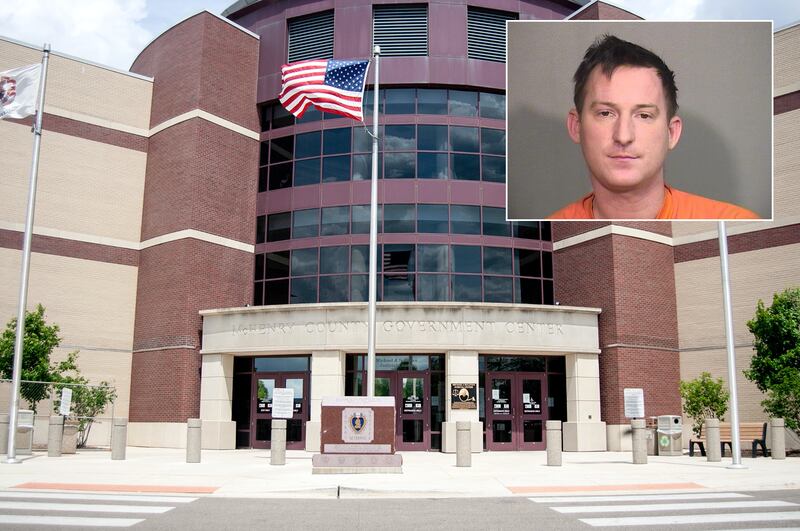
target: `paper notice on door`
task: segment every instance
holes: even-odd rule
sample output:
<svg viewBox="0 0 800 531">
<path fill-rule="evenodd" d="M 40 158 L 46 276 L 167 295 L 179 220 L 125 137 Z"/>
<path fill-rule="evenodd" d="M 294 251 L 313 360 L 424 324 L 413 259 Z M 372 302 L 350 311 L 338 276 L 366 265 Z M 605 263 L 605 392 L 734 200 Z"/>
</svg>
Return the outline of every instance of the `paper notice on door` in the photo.
<svg viewBox="0 0 800 531">
<path fill-rule="evenodd" d="M 526 404 L 530 403 L 530 394 L 528 393 L 523 393 L 523 403 Z"/>
<path fill-rule="evenodd" d="M 500 390 L 498 389 L 492 389 L 492 399 L 495 400 L 499 400 L 500 398 Z"/>
</svg>

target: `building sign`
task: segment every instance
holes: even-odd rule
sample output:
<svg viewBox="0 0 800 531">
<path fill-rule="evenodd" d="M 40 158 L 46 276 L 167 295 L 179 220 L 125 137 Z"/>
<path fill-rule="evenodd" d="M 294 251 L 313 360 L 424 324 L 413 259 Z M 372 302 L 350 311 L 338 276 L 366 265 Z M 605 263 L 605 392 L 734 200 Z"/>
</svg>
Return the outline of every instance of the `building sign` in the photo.
<svg viewBox="0 0 800 531">
<path fill-rule="evenodd" d="M 374 438 L 374 412 L 372 408 L 359 407 L 361 408 L 345 408 L 342 412 L 342 441 L 346 443 L 371 443 Z"/>
<path fill-rule="evenodd" d="M 626 418 L 644 418 L 645 414 L 643 389 L 639 388 L 624 388 L 624 413 Z"/>
<path fill-rule="evenodd" d="M 59 409 L 59 414 L 63 416 L 69 416 L 71 408 L 72 395 L 73 393 L 72 389 L 66 387 L 62 389 L 60 404 Z"/>
<path fill-rule="evenodd" d="M 451 405 L 452 409 L 477 409 L 476 384 L 472 383 L 451 383 Z"/>
<path fill-rule="evenodd" d="M 417 396 L 409 396 L 403 399 L 403 414 L 421 414 L 423 411 L 423 406 L 422 399 Z"/>
<path fill-rule="evenodd" d="M 291 419 L 295 410 L 294 388 L 275 388 L 272 403 L 272 417 L 278 419 Z"/>
</svg>

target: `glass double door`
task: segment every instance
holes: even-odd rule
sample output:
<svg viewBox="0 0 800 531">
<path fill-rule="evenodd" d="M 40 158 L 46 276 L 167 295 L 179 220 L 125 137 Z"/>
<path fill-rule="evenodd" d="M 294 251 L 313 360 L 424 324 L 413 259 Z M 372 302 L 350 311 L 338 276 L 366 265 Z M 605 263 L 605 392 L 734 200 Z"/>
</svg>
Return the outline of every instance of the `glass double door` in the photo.
<svg viewBox="0 0 800 531">
<path fill-rule="evenodd" d="M 287 420 L 286 445 L 287 449 L 305 449 L 305 424 L 309 419 L 309 373 L 263 373 L 255 372 L 253 380 L 251 411 L 251 448 L 270 448 L 273 398 L 275 388 L 290 388 L 294 390 L 293 417 Z"/>
<path fill-rule="evenodd" d="M 487 372 L 485 382 L 486 443 L 489 450 L 545 450 L 544 428 L 547 417 L 546 402 L 547 392 L 545 375 L 541 373 L 507 372 Z"/>
<path fill-rule="evenodd" d="M 429 374 L 424 371 L 397 371 L 387 372 L 377 371 L 375 381 L 375 396 L 394 396 L 396 400 L 396 450 L 426 450 L 430 448 L 430 417 Z"/>
</svg>

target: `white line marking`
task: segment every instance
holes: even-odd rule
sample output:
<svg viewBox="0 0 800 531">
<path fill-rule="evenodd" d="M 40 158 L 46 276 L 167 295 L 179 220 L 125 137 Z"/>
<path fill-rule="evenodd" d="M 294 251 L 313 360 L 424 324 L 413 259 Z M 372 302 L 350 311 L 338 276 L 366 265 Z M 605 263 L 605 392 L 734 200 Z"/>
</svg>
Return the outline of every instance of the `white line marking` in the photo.
<svg viewBox="0 0 800 531">
<path fill-rule="evenodd" d="M 0 509 L 7 510 L 26 510 L 49 511 L 92 512 L 119 513 L 137 513 L 160 514 L 170 511 L 175 508 L 170 506 L 149 506 L 86 504 L 49 503 L 31 502 L 8 501 L 6 502 L 0 502 Z"/>
<path fill-rule="evenodd" d="M 778 521 L 800 520 L 800 511 L 787 512 L 738 513 L 718 514 L 705 514 L 631 517 L 592 518 L 580 519 L 580 521 L 595 527 L 624 526 L 649 526 L 691 524 L 724 523 L 729 522 Z"/>
<path fill-rule="evenodd" d="M 569 503 L 580 502 L 643 501 L 661 501 L 680 500 L 703 499 L 742 498 L 749 498 L 753 496 L 740 493 L 687 493 L 685 494 L 661 494 L 639 495 L 616 495 L 594 496 L 560 496 L 529 498 L 529 500 L 538 503 Z"/>
<path fill-rule="evenodd" d="M 38 498 L 68 500 L 73 499 L 99 501 L 121 501 L 167 503 L 190 503 L 196 501 L 197 497 L 161 496 L 134 495 L 66 493 L 58 492 L 40 492 L 18 491 L 11 491 L 0 492 L 0 499 L 11 498 L 18 498 L 33 499 Z"/>
<path fill-rule="evenodd" d="M 0 514 L 0 524 L 25 525 L 43 525 L 66 526 L 95 527 L 129 527 L 144 521 L 143 519 L 118 518 L 98 518 L 76 517 L 54 516 L 14 515 L 4 515 Z"/>
<path fill-rule="evenodd" d="M 745 509 L 775 507 L 794 507 L 798 505 L 791 502 L 767 500 L 761 501 L 708 502 L 688 503 L 660 504 L 606 505 L 585 506 L 551 507 L 552 510 L 562 513 L 596 513 L 629 512 L 666 511 L 734 509 Z"/>
</svg>

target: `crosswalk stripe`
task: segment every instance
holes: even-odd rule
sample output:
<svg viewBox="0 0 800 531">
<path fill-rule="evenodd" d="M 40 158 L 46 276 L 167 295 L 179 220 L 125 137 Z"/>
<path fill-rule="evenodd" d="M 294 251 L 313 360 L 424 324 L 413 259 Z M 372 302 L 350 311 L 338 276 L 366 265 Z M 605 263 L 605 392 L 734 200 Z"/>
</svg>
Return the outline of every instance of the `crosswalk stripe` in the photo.
<svg viewBox="0 0 800 531">
<path fill-rule="evenodd" d="M 89 504 L 48 503 L 36 502 L 12 501 L 4 502 L 0 501 L 0 509 L 7 510 L 26 510 L 49 511 L 90 512 L 121 513 L 137 513 L 160 514 L 167 512 L 175 508 L 168 506 L 119 505 Z"/>
<path fill-rule="evenodd" d="M 652 504 L 612 505 L 600 505 L 551 507 L 552 510 L 562 513 L 594 513 L 627 512 L 672 511 L 719 509 L 742 509 L 788 507 L 796 507 L 796 503 L 774 500 L 760 500 L 754 501 L 714 502 L 680 503 Z"/>
<path fill-rule="evenodd" d="M 38 499 L 48 499 L 71 500 L 71 499 L 93 501 L 120 501 L 143 502 L 166 503 L 190 503 L 195 501 L 199 498 L 193 497 L 168 496 L 127 495 L 109 494 L 55 493 L 40 492 L 18 491 L 0 491 L 0 499 L 13 498 Z"/>
<path fill-rule="evenodd" d="M 44 525 L 67 526 L 92 527 L 129 527 L 144 521 L 143 519 L 121 518 L 101 518 L 79 517 L 51 516 L 25 515 L 6 515 L 0 514 L 0 524 L 23 525 Z"/>
<path fill-rule="evenodd" d="M 721 514 L 701 514 L 658 516 L 625 517 L 589 518 L 579 519 L 584 523 L 596 527 L 625 526 L 646 526 L 650 527 L 664 525 L 699 524 L 737 522 L 772 521 L 785 521 L 800 520 L 800 510 L 790 512 L 731 513 Z"/>
<path fill-rule="evenodd" d="M 753 497 L 751 495 L 739 493 L 688 493 L 684 494 L 660 494 L 638 495 L 616 495 L 594 496 L 559 496 L 527 498 L 536 503 L 559 503 L 592 502 L 661 501 L 703 499 L 747 498 Z"/>
</svg>

